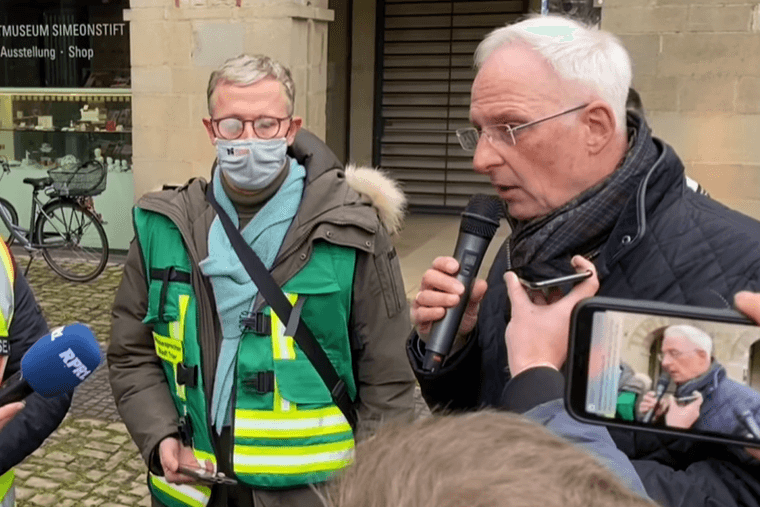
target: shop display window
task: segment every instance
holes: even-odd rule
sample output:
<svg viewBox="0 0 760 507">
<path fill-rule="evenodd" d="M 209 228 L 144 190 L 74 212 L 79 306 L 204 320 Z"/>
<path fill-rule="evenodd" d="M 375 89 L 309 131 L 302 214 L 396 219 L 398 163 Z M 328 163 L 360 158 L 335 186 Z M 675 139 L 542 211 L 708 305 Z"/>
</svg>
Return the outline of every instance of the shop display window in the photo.
<svg viewBox="0 0 760 507">
<path fill-rule="evenodd" d="M 23 167 L 46 169 L 62 165 L 66 166 L 92 159 L 100 161 L 111 171 L 126 171 L 132 168 L 131 103 L 130 89 L 83 89 L 77 90 L 55 89 L 0 89 L 0 155 L 16 161 Z"/>
<path fill-rule="evenodd" d="M 129 0 L 4 0 L 0 6 L 0 155 L 23 167 L 43 169 L 71 165 L 93 159 L 101 161 L 110 171 L 129 171 L 132 167 L 132 154 L 129 25 L 124 20 L 124 10 L 129 8 Z"/>
</svg>

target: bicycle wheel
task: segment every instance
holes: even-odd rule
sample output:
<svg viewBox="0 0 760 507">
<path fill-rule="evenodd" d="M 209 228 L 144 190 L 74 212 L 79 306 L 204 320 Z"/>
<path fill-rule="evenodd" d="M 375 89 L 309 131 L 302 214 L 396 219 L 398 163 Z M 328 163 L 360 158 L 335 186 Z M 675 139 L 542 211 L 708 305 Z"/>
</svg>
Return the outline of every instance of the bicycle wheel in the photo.
<svg viewBox="0 0 760 507">
<path fill-rule="evenodd" d="M 0 213 L 3 213 L 4 217 L 14 226 L 18 226 L 18 215 L 15 209 L 11 203 L 0 197 Z M 13 243 L 14 239 L 9 228 L 4 221 L 0 219 L 0 236 L 6 243 L 9 247 Z"/>
<path fill-rule="evenodd" d="M 105 268 L 109 256 L 107 236 L 99 220 L 89 211 L 72 202 L 59 200 L 47 205 L 37 219 L 35 227 L 35 235 L 37 242 L 42 248 L 43 257 L 53 271 L 67 280 L 78 282 L 85 282 L 96 278 Z"/>
</svg>

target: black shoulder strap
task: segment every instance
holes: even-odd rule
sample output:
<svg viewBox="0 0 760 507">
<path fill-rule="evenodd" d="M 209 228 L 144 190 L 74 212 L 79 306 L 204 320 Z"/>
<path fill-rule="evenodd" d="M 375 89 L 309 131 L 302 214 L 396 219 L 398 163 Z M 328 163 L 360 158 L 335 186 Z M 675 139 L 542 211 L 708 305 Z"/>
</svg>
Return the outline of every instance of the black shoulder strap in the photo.
<svg viewBox="0 0 760 507">
<path fill-rule="evenodd" d="M 244 239 L 229 217 L 214 198 L 213 191 L 213 185 L 209 183 L 205 197 L 215 210 L 236 253 L 242 264 L 272 309 L 283 323 L 289 323 L 293 308 L 289 301 L 260 259 Z M 352 428 L 356 429 L 357 415 L 345 384 L 338 374 L 324 351 L 306 324 L 299 318 L 293 337 L 314 367 L 330 392 L 333 401 L 340 409 L 348 421 Z"/>
</svg>

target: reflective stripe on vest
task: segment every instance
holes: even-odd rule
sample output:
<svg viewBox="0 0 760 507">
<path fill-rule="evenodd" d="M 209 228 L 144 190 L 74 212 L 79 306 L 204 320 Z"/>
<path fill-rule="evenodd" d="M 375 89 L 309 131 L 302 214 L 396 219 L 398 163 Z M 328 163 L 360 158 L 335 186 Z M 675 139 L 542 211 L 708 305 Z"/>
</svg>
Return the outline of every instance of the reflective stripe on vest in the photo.
<svg viewBox="0 0 760 507">
<path fill-rule="evenodd" d="M 351 432 L 351 427 L 337 405 L 323 408 L 311 410 L 295 410 L 285 416 L 281 412 L 244 410 L 235 410 L 235 434 L 240 437 L 281 439 L 286 438 L 305 438 L 347 432 Z"/>
<path fill-rule="evenodd" d="M 2 240 L 0 240 L 0 260 L 2 263 L 2 273 L 0 273 L 0 337 L 7 337 L 8 335 L 14 311 L 14 288 L 15 272 L 12 259 L 8 248 Z"/>
<path fill-rule="evenodd" d="M 14 470 L 12 468 L 0 477 L 0 497 L 3 501 L 0 501 L 0 507 L 15 507 L 15 489 L 13 484 L 15 476 Z"/>
<path fill-rule="evenodd" d="M 150 474 L 151 484 L 158 490 L 181 504 L 196 507 L 205 507 L 209 501 L 211 493 L 210 488 L 202 485 L 191 485 L 171 484 L 167 482 L 165 478 Z"/>
<path fill-rule="evenodd" d="M 186 315 L 190 297 L 187 295 L 180 295 L 178 300 L 179 308 L 179 317 L 177 321 L 173 322 L 169 325 L 170 337 L 178 342 L 182 344 L 184 340 L 184 332 Z M 175 381 L 177 391 L 177 395 L 182 401 L 186 401 L 185 386 L 180 384 L 176 383 L 178 364 L 184 360 L 184 355 L 182 355 L 179 362 L 174 364 Z"/>
<path fill-rule="evenodd" d="M 163 360 L 172 365 L 174 373 L 174 390 L 181 404 L 182 412 L 187 416 L 186 395 L 185 386 L 177 382 L 177 367 L 184 362 L 184 341 L 185 323 L 190 300 L 190 296 L 182 294 L 178 298 L 178 320 L 168 324 L 169 332 L 168 337 L 153 333 L 157 355 Z M 205 507 L 210 499 L 211 491 L 209 487 L 201 485 L 181 485 L 169 483 L 162 477 L 156 476 L 150 473 L 150 482 L 153 487 L 153 493 L 164 503 L 169 502 L 171 506 Z M 216 471 L 216 457 L 211 453 L 193 447 L 194 456 L 203 468 L 206 461 L 210 461 Z M 170 498 L 160 498 L 161 494 L 166 495 Z"/>
<path fill-rule="evenodd" d="M 291 475 L 342 469 L 352 463 L 354 444 L 353 439 L 332 443 L 307 446 L 270 447 L 266 446 L 251 446 L 235 445 L 234 452 L 234 462 L 236 473 L 255 474 Z"/>
</svg>

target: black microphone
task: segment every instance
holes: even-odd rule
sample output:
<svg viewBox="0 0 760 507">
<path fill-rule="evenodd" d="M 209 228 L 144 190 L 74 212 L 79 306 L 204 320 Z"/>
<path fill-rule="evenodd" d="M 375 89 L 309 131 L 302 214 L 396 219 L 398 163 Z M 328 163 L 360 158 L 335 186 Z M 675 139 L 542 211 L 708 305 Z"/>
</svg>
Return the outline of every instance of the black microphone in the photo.
<svg viewBox="0 0 760 507">
<path fill-rule="evenodd" d="M 663 396 L 665 391 L 670 383 L 670 377 L 667 372 L 663 371 L 660 376 L 656 385 L 656 400 L 655 404 L 645 415 L 642 422 L 647 424 L 651 422 L 657 406 L 660 402 Z"/>
<path fill-rule="evenodd" d="M 477 194 L 472 197 L 463 213 L 459 234 L 453 257 L 459 262 L 460 266 L 456 279 L 464 285 L 465 289 L 457 306 L 447 309 L 444 318 L 432 325 L 430 335 L 426 345 L 426 352 L 422 367 L 424 371 L 433 373 L 439 370 L 443 361 L 450 351 L 470 297 L 471 290 L 485 253 L 491 240 L 499 226 L 499 220 L 504 214 L 504 204 L 498 197 Z"/>
<path fill-rule="evenodd" d="M 741 410 L 741 408 L 735 408 L 734 411 L 735 415 L 743 424 L 748 431 L 753 437 L 755 439 L 760 440 L 760 427 L 755 419 L 754 415 L 750 409 Z"/>
</svg>

